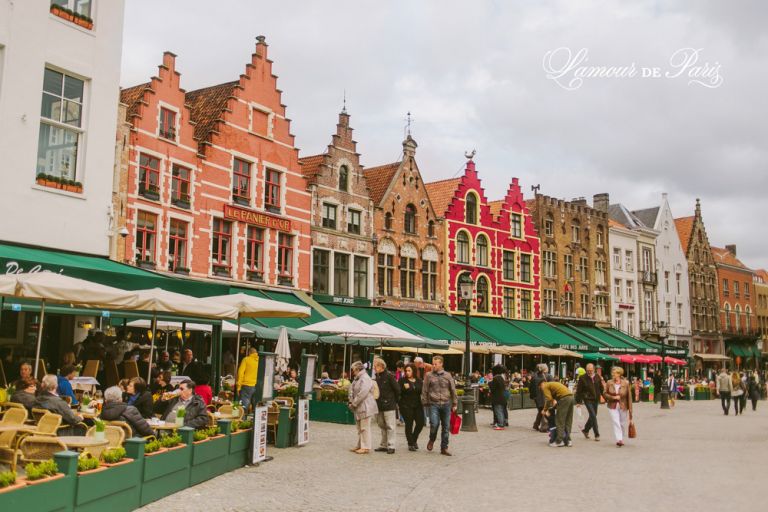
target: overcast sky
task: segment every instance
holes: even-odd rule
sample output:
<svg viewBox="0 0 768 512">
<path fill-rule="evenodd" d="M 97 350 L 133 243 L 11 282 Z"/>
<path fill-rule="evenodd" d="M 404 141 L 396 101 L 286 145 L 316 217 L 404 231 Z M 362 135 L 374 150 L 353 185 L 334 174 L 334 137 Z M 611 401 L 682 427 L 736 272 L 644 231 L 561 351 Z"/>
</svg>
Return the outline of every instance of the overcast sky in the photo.
<svg viewBox="0 0 768 512">
<path fill-rule="evenodd" d="M 768 2 L 759 0 L 734 2 L 697 0 L 621 1 L 580 0 L 482 1 L 289 1 L 259 2 L 251 0 L 126 0 L 122 86 L 136 85 L 155 74 L 164 49 L 175 52 L 183 86 L 188 90 L 237 79 L 251 55 L 257 35 L 264 34 L 302 156 L 323 152 L 334 130 L 344 91 L 363 164 L 368 167 L 399 160 L 407 111 L 413 113 L 412 133 L 419 145 L 417 157 L 425 181 L 454 177 L 463 167 L 465 150 L 477 149 L 475 161 L 489 199 L 500 199 L 513 176 L 518 176 L 528 196 L 531 184 L 540 184 L 544 194 L 567 199 L 604 192 L 633 210 L 657 205 L 667 191 L 675 217 L 692 215 L 696 197 L 700 197 L 710 242 L 717 246 L 736 243 L 739 257 L 747 266 L 767 268 L 765 201 L 768 179 L 768 102 L 766 98 L 768 43 Z M 622 78 L 586 77 L 579 81 L 580 66 L 633 66 L 636 76 Z M 584 48 L 587 60 L 575 62 Z"/>
</svg>

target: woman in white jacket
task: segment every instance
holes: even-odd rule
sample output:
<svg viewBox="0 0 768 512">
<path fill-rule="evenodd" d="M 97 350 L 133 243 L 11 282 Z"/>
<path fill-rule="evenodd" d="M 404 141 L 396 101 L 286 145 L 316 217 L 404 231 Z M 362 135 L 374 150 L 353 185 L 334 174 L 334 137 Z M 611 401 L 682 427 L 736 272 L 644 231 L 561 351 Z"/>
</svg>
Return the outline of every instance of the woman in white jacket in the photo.
<svg viewBox="0 0 768 512">
<path fill-rule="evenodd" d="M 349 393 L 349 407 L 354 413 L 357 427 L 358 439 L 356 447 L 350 450 L 357 454 L 366 454 L 370 452 L 371 446 L 371 418 L 375 416 L 378 412 L 378 408 L 374 394 L 374 388 L 375 384 L 365 370 L 362 362 L 358 361 L 351 365 L 351 374 L 353 379 Z"/>
</svg>

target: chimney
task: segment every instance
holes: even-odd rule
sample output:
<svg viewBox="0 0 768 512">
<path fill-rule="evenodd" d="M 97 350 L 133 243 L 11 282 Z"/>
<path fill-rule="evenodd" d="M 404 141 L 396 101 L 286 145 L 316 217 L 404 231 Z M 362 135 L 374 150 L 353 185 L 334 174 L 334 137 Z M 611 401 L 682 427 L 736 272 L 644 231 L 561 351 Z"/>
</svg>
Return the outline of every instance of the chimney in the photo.
<svg viewBox="0 0 768 512">
<path fill-rule="evenodd" d="M 609 193 L 601 193 L 593 195 L 593 209 L 606 213 L 608 212 L 609 202 Z"/>
<path fill-rule="evenodd" d="M 735 258 L 737 255 L 737 246 L 734 244 L 730 244 L 732 245 L 726 245 L 725 247 Z"/>
<path fill-rule="evenodd" d="M 696 199 L 695 212 L 695 217 L 701 217 L 701 212 L 700 199 L 698 198 Z"/>
<path fill-rule="evenodd" d="M 171 72 L 175 71 L 175 61 L 176 55 L 168 50 L 163 53 L 163 66 L 170 70 Z"/>
<path fill-rule="evenodd" d="M 581 206 L 587 206 L 587 202 L 585 198 L 584 197 L 580 197 L 578 198 L 574 198 L 571 200 L 571 204 Z"/>
<path fill-rule="evenodd" d="M 267 58 L 267 48 L 268 46 L 264 39 L 266 39 L 264 35 L 260 35 L 256 37 L 257 42 L 255 52 L 258 57 L 265 59 Z"/>
</svg>

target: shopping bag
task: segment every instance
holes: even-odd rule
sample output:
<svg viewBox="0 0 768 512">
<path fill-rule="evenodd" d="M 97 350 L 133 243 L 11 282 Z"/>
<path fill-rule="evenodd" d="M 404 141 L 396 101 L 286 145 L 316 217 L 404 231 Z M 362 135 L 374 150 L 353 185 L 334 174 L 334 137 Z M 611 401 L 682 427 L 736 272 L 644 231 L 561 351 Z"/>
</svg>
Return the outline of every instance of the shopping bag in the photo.
<svg viewBox="0 0 768 512">
<path fill-rule="evenodd" d="M 460 415 L 459 415 L 453 410 L 450 417 L 450 430 L 452 435 L 457 435 L 460 431 L 462 423 L 462 419 Z"/>
<path fill-rule="evenodd" d="M 580 405 L 579 404 L 576 408 L 576 423 L 578 427 L 579 430 L 583 431 L 585 427 L 584 410 L 583 412 L 584 407 Z"/>
<path fill-rule="evenodd" d="M 635 427 L 634 421 L 630 420 L 630 422 L 628 428 L 628 436 L 631 440 L 637 437 L 636 425 Z"/>
</svg>

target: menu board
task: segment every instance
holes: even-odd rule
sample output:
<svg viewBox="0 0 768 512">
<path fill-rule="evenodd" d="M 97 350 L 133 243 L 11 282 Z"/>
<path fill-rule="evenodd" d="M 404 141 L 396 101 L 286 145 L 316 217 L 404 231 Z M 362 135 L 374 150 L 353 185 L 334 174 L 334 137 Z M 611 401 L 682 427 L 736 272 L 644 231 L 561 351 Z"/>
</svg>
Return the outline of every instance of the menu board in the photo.
<svg viewBox="0 0 768 512">
<path fill-rule="evenodd" d="M 254 409 L 253 440 L 252 445 L 253 449 L 252 454 L 252 465 L 265 460 L 266 460 L 267 434 L 267 427 L 268 409 L 265 405 L 264 407 L 257 407 Z"/>
<path fill-rule="evenodd" d="M 298 436 L 297 445 L 303 445 L 308 443 L 309 439 L 309 400 L 305 399 L 298 399 L 298 408 L 297 412 L 298 416 Z"/>
</svg>

